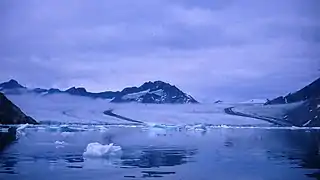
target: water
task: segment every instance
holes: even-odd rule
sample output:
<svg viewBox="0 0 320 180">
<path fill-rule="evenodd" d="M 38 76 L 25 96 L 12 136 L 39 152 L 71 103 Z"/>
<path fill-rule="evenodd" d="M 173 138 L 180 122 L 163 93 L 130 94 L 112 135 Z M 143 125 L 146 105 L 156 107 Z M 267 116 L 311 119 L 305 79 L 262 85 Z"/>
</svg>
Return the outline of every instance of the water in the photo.
<svg viewBox="0 0 320 180">
<path fill-rule="evenodd" d="M 30 126 L 16 133 L 11 129 L 1 130 L 0 135 L 1 140 L 0 153 L 0 179 L 24 179 L 28 180 L 41 179 L 110 179 L 116 180 L 121 179 L 209 180 L 224 180 L 228 179 L 245 180 L 256 180 L 265 179 L 269 180 L 284 179 L 296 180 L 311 179 L 320 179 L 320 158 L 319 130 L 306 128 L 302 129 L 297 128 L 234 126 L 218 126 L 170 127 L 156 126 L 152 127 L 134 126 L 47 125 L 41 126 Z M 114 143 L 122 148 L 122 153 L 117 155 L 97 158 L 84 157 L 83 154 L 88 144 L 94 142 L 98 142 L 102 144 Z"/>
</svg>

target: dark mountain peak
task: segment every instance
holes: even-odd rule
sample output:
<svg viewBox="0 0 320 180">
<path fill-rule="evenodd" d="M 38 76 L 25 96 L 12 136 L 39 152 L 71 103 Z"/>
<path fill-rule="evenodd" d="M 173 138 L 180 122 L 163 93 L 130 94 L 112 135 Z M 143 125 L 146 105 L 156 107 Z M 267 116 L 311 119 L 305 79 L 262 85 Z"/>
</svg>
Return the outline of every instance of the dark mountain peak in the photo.
<svg viewBox="0 0 320 180">
<path fill-rule="evenodd" d="M 81 87 L 77 88 L 76 87 L 72 87 L 68 89 L 64 92 L 66 92 L 70 94 L 77 95 L 86 95 L 88 93 L 85 88 Z"/>
<path fill-rule="evenodd" d="M 0 84 L 0 88 L 3 89 L 12 89 L 21 88 L 25 88 L 25 87 L 19 84 L 16 80 L 12 79 L 11 79 L 8 81 Z"/>
<path fill-rule="evenodd" d="M 148 91 L 153 91 L 161 89 L 163 89 L 171 87 L 175 88 L 176 87 L 162 81 L 157 81 L 151 82 L 153 81 L 149 81 L 144 83 L 140 86 L 138 87 L 132 86 L 134 87 L 128 87 L 123 89 L 121 92 L 123 94 L 133 93 L 143 91 L 150 90 Z"/>
<path fill-rule="evenodd" d="M 159 103 L 157 104 L 164 103 L 197 103 L 197 101 L 195 100 L 189 95 L 183 92 L 175 86 L 172 85 L 168 83 L 166 83 L 162 81 L 153 81 L 155 82 L 148 81 L 150 82 L 146 82 L 139 87 L 131 87 L 123 89 L 118 96 L 117 96 L 110 102 L 131 102 L 152 103 Z"/>
<path fill-rule="evenodd" d="M 153 81 L 155 82 L 150 81 L 145 83 L 138 88 L 145 90 L 150 89 L 151 91 L 154 90 L 162 89 L 172 87 L 176 87 L 174 86 L 173 86 L 168 83 L 161 81 L 157 80 L 159 81 Z"/>
<path fill-rule="evenodd" d="M 19 84 L 16 80 L 12 79 L 11 78 L 8 82 L 8 83 Z"/>
<path fill-rule="evenodd" d="M 48 90 L 48 94 L 59 93 L 63 92 L 62 91 L 56 88 L 51 88 Z"/>
</svg>

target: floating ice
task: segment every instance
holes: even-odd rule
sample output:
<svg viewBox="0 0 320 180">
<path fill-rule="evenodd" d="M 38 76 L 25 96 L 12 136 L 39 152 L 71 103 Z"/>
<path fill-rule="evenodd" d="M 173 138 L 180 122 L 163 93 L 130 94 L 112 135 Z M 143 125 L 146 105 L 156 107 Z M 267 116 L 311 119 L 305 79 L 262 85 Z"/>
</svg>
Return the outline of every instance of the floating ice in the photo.
<svg viewBox="0 0 320 180">
<path fill-rule="evenodd" d="M 55 144 L 58 145 L 64 145 L 67 144 L 63 141 L 55 141 Z"/>
<path fill-rule="evenodd" d="M 74 132 L 62 132 L 61 135 L 62 136 L 66 138 L 67 137 L 73 136 L 74 134 Z"/>
<path fill-rule="evenodd" d="M 96 126 L 99 130 L 101 132 L 107 132 L 108 130 L 109 129 L 104 126 Z"/>
<path fill-rule="evenodd" d="M 20 131 L 21 131 L 26 128 L 27 128 L 29 124 L 23 124 L 21 125 L 15 130 Z"/>
<path fill-rule="evenodd" d="M 62 148 L 66 146 L 64 145 L 68 144 L 63 141 L 55 141 L 54 143 L 56 146 L 56 148 Z"/>
<path fill-rule="evenodd" d="M 185 127 L 187 130 L 202 131 L 207 131 L 207 126 L 203 124 L 198 124 L 194 125 L 189 125 Z"/>
<path fill-rule="evenodd" d="M 8 133 L 9 132 L 9 128 L 0 128 L 0 132 L 4 133 Z"/>
<path fill-rule="evenodd" d="M 25 135 L 25 132 L 24 134 L 23 130 L 28 127 L 29 124 L 22 124 L 21 126 L 20 124 L 16 130 L 16 138 L 18 138 Z"/>
<path fill-rule="evenodd" d="M 121 148 L 120 146 L 116 146 L 112 143 L 111 143 L 108 145 L 103 145 L 97 142 L 95 142 L 87 145 L 87 149 L 86 147 L 84 154 L 83 152 L 83 156 L 90 157 L 104 157 L 112 155 L 117 155 L 115 154 L 121 153 Z"/>
</svg>

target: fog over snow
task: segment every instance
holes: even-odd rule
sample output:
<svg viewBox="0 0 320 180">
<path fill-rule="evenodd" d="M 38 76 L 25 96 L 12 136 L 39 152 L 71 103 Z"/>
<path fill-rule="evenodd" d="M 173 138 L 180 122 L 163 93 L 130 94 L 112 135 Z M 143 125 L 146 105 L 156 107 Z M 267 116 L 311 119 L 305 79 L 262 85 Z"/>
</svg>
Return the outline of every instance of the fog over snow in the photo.
<svg viewBox="0 0 320 180">
<path fill-rule="evenodd" d="M 316 0 L 210 0 L 135 0 L 102 1 L 98 0 L 83 1 L 69 0 L 42 1 L 34 0 L 25 1 L 9 0 L 1 0 L 0 8 L 0 81 L 5 81 L 11 78 L 17 79 L 21 84 L 31 87 L 55 87 L 64 89 L 73 86 L 83 86 L 92 91 L 119 90 L 127 86 L 139 85 L 146 81 L 161 80 L 174 84 L 200 101 L 227 100 L 240 100 L 270 98 L 297 90 L 319 77 L 320 73 L 320 1 Z"/>
</svg>

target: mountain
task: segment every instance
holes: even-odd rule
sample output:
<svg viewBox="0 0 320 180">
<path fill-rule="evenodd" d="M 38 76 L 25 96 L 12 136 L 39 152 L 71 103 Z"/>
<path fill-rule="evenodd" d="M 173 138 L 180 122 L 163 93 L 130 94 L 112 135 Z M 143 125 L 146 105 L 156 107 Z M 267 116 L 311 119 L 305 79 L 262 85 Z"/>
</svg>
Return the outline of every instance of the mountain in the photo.
<svg viewBox="0 0 320 180">
<path fill-rule="evenodd" d="M 300 90 L 296 92 L 292 93 L 289 94 L 285 96 L 281 96 L 276 98 L 272 100 L 268 100 L 265 104 L 265 105 L 278 104 L 283 104 L 296 102 L 314 99 L 319 99 L 320 97 L 320 78 L 319 78 L 313 82 Z"/>
<path fill-rule="evenodd" d="M 9 100 L 6 97 L 3 93 L 0 93 L 0 124 L 27 124 L 25 123 L 32 124 L 37 124 L 37 122 L 32 118 L 26 115 L 15 105 Z"/>
<path fill-rule="evenodd" d="M 21 85 L 15 80 L 11 80 L 0 84 L 0 91 L 6 94 L 12 94 L 33 93 L 41 95 L 63 94 L 67 94 L 77 96 L 81 96 L 93 98 L 112 99 L 111 102 L 117 103 L 122 102 L 129 102 L 152 103 L 159 103 L 157 104 L 166 103 L 198 103 L 195 99 L 178 89 L 177 87 L 161 81 L 149 82 L 145 83 L 139 87 L 129 87 L 122 90 L 121 92 L 117 91 L 108 91 L 96 93 L 88 92 L 85 88 L 81 87 L 77 88 L 76 87 L 72 87 L 64 91 L 59 89 L 53 89 L 55 88 L 47 89 L 37 88 L 33 89 L 29 89 Z"/>
<path fill-rule="evenodd" d="M 25 87 L 21 85 L 15 80 L 12 79 L 7 82 L 1 83 L 0 86 L 0 90 L 3 89 L 16 89 L 20 88 L 25 89 Z"/>
<path fill-rule="evenodd" d="M 118 96 L 119 92 L 114 92 L 110 91 L 102 92 L 97 93 L 87 92 L 85 88 L 79 87 L 80 88 L 72 87 L 64 91 L 59 89 L 54 88 L 46 89 L 41 88 L 29 89 L 21 85 L 15 80 L 12 79 L 7 82 L 1 83 L 0 86 L 0 91 L 4 93 L 5 94 L 15 94 L 32 93 L 44 95 L 61 94 L 66 94 L 79 96 L 83 96 L 92 98 L 113 99 L 117 94 Z"/>
<path fill-rule="evenodd" d="M 98 93 L 87 92 L 85 88 L 79 87 L 81 88 L 72 87 L 65 91 L 65 93 L 67 93 L 73 95 L 89 97 L 94 98 L 111 99 L 115 97 L 120 93 L 118 92 L 107 91 Z"/>
<path fill-rule="evenodd" d="M 167 83 L 160 81 L 156 81 L 154 82 L 147 82 L 142 85 L 139 87 L 131 87 L 123 89 L 111 102 L 132 102 L 151 103 L 155 103 L 159 104 L 168 103 L 180 104 L 185 103 L 197 103 L 197 101 L 189 95 L 183 92 L 175 86 L 173 86 L 168 83 Z"/>
<path fill-rule="evenodd" d="M 19 94 L 24 93 L 27 89 L 27 88 L 21 85 L 15 80 L 12 79 L 8 81 L 0 84 L 0 91 L 6 94 Z"/>
<path fill-rule="evenodd" d="M 287 111 L 285 116 L 284 117 L 285 120 L 290 122 L 294 125 L 296 126 L 311 127 L 320 127 L 320 98 L 314 98 L 316 99 L 311 99 L 303 102 L 302 104 L 291 110 Z"/>
</svg>

